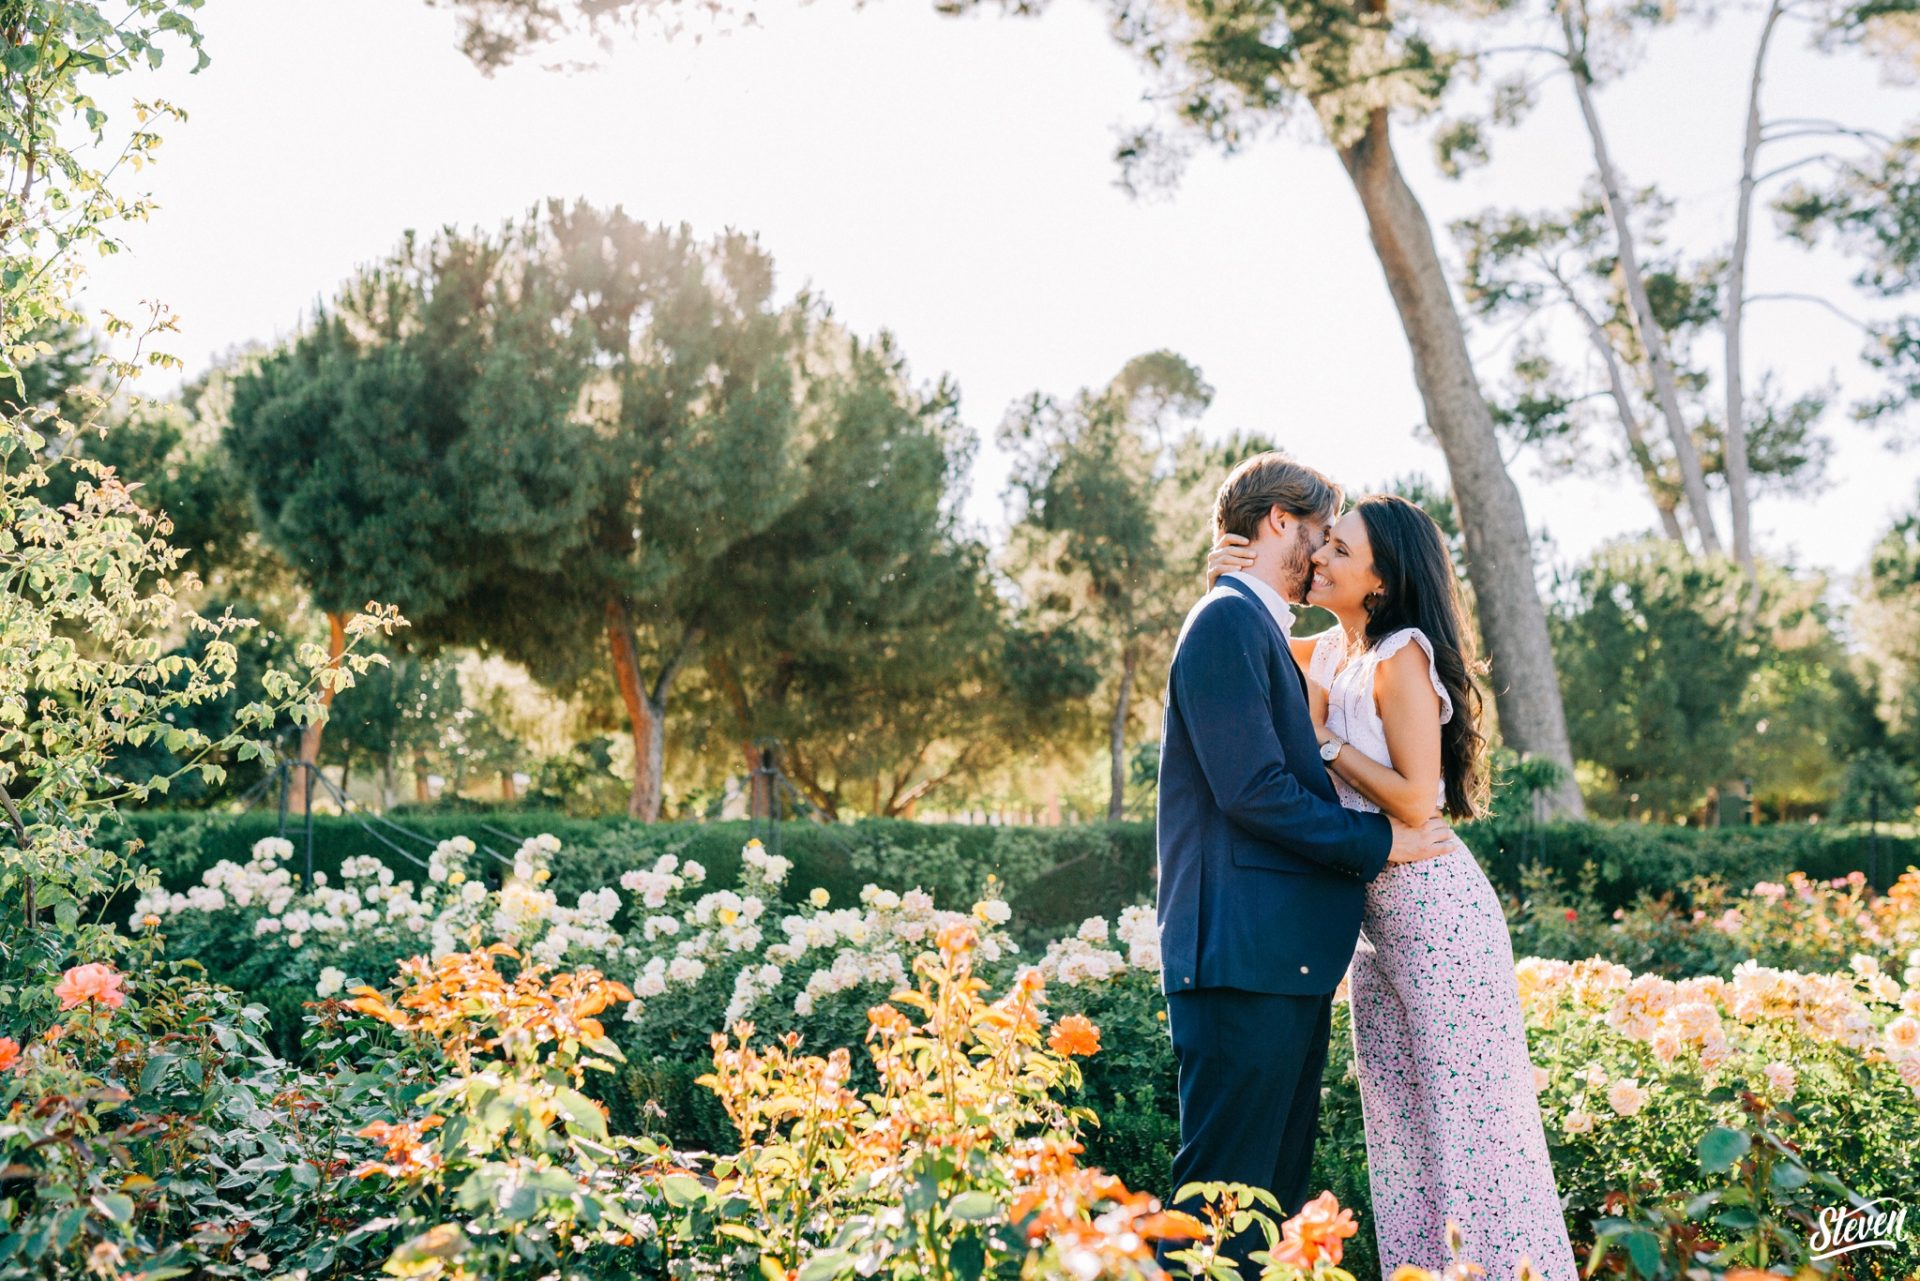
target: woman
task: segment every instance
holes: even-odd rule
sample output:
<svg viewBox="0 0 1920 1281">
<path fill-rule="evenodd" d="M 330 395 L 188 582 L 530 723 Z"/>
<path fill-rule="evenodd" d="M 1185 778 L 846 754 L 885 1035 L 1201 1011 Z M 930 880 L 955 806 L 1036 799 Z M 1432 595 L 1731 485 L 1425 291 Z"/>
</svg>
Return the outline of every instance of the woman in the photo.
<svg viewBox="0 0 1920 1281">
<path fill-rule="evenodd" d="M 1577 1275 L 1537 1105 L 1504 913 L 1470 850 L 1458 842 L 1451 852 L 1426 861 L 1387 867 L 1368 888 L 1361 937 L 1349 972 L 1355 1061 L 1364 1110 L 1374 1221 L 1383 1276 L 1404 1263 L 1439 1271 L 1446 1265 L 1446 1224 L 1460 1225 L 1464 1255 L 1495 1277 L 1512 1277 L 1523 1259 L 1546 1281 L 1573 1281 Z M 1337 522 L 1317 554 L 1307 601 L 1334 613 L 1338 626 L 1291 644 L 1310 680 L 1323 755 L 1343 804 L 1418 825 L 1440 808 L 1457 821 L 1480 813 L 1485 793 L 1480 696 L 1472 678 L 1471 643 L 1444 540 L 1430 516 L 1398 496 L 1365 498 Z M 1225 535 L 1208 560 L 1209 578 L 1245 566 L 1244 540 Z"/>
</svg>

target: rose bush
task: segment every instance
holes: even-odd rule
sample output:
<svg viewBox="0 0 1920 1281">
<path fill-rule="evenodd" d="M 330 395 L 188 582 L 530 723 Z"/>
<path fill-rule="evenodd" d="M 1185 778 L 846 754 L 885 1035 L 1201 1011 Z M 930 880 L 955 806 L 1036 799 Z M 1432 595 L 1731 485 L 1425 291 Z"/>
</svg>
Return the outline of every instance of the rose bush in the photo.
<svg viewBox="0 0 1920 1281">
<path fill-rule="evenodd" d="M 1057 1028 L 1099 1027 L 1099 1050 L 1059 1084 L 1067 1103 L 1098 1119 L 1081 1136 L 1087 1162 L 1159 1194 L 1178 1130 L 1154 921 L 1145 907 L 1089 921 L 1032 957 L 1013 946 L 1010 908 L 991 896 L 966 913 L 939 909 L 925 893 L 869 886 L 845 908 L 818 893 L 784 902 L 785 861 L 754 845 L 743 852 L 741 885 L 715 889 L 701 867 L 668 855 L 567 906 L 541 889 L 554 843 L 535 839 L 522 847 L 498 888 L 485 888 L 471 843 L 446 842 L 418 887 L 369 862 L 346 870 L 343 886 L 297 890 L 264 842 L 252 870 L 216 867 L 198 890 L 144 902 L 183 943 L 242 921 L 263 969 L 312 977 L 311 1000 L 370 977 L 410 947 L 433 955 L 504 940 L 541 965 L 593 966 L 632 991 L 606 1028 L 622 1057 L 582 1089 L 608 1107 L 614 1131 L 651 1135 L 661 1147 L 733 1152 L 744 1142 L 725 1096 L 702 1085 L 710 1031 L 750 1019 L 766 1034 L 828 1049 L 861 1045 L 873 1032 L 868 1013 L 914 976 L 914 960 L 942 930 L 968 923 L 978 934 L 972 972 L 1004 986 L 1031 972 Z M 1603 939 L 1641 938 L 1657 919 L 1728 959 L 1743 951 L 1845 957 L 1837 970 L 1810 973 L 1731 959 L 1723 975 L 1677 979 L 1600 960 L 1527 959 L 1518 970 L 1543 1110 L 1576 1242 L 1599 1242 L 1597 1268 L 1648 1276 L 1651 1257 L 1681 1269 L 1723 1252 L 1725 1264 L 1792 1257 L 1819 1208 L 1807 1199 L 1911 1195 L 1920 1126 L 1920 959 L 1912 950 L 1916 873 L 1881 897 L 1856 882 L 1814 883 L 1798 877 L 1680 915 L 1649 906 L 1626 909 L 1599 932 Z M 1317 1179 L 1364 1216 L 1367 1178 L 1344 1006 L 1339 1004 Z M 848 1056 L 841 1088 L 858 1098 L 883 1086 L 871 1058 Z M 1365 1272 L 1372 1246 L 1366 1232 L 1348 1244 L 1348 1261 Z M 1875 1267 L 1913 1267 L 1912 1248 L 1879 1254 Z M 1748 1144 L 1740 1160 L 1721 1160 L 1728 1138 Z M 1763 1163 L 1778 1144 L 1792 1157 Z"/>
</svg>

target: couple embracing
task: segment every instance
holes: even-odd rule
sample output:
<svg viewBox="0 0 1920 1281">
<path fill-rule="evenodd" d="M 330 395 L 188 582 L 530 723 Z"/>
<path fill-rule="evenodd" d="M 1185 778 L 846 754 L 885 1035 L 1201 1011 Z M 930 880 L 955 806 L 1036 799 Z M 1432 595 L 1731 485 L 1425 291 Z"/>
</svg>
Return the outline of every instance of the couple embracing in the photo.
<svg viewBox="0 0 1920 1281">
<path fill-rule="evenodd" d="M 1349 971 L 1355 1065 L 1363 1103 L 1373 1214 L 1383 1276 L 1402 1265 L 1445 1268 L 1447 1224 L 1459 1224 L 1467 1257 L 1501 1278 L 1525 1264 L 1546 1281 L 1572 1281 L 1576 1272 L 1539 1116 L 1504 915 L 1486 876 L 1445 820 L 1472 817 L 1485 787 L 1470 638 L 1441 531 L 1418 507 L 1392 496 L 1367 497 L 1343 514 L 1340 487 L 1285 455 L 1269 452 L 1241 463 L 1216 496 L 1209 592 L 1186 617 L 1168 679 L 1159 791 L 1159 917 L 1169 1024 L 1178 1065 L 1181 1140 L 1171 1182 L 1233 1181 L 1271 1190 L 1290 1216 L 1307 1201 L 1335 988 Z M 1293 609 L 1306 602 L 1331 610 L 1338 625 L 1315 637 L 1292 637 Z M 1243 1265 L 1264 1242 L 1244 1232 L 1228 1248 Z"/>
</svg>

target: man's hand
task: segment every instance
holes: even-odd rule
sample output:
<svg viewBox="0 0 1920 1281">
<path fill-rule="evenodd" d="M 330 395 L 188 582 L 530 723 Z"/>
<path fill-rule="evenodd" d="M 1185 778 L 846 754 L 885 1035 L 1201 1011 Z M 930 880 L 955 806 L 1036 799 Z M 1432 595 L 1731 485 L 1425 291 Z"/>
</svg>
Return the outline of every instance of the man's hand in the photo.
<svg viewBox="0 0 1920 1281">
<path fill-rule="evenodd" d="M 1408 827 L 1395 820 L 1391 820 L 1392 846 L 1389 858 L 1389 864 L 1401 864 L 1422 861 L 1445 853 L 1452 849 L 1457 838 L 1448 822 L 1436 814 L 1418 828 Z"/>
</svg>

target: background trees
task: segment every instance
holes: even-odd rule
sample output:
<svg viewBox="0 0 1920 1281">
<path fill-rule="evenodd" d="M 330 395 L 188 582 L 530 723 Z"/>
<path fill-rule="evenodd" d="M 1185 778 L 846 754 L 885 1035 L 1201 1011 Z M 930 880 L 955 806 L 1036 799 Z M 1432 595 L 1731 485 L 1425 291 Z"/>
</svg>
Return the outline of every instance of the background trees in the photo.
<svg viewBox="0 0 1920 1281">
<path fill-rule="evenodd" d="M 1128 777 L 1126 737 L 1142 692 L 1155 697 L 1180 621 L 1201 590 L 1213 495 L 1227 470 L 1191 427 L 1213 395 L 1198 370 L 1174 352 L 1160 351 L 1133 358 L 1105 388 L 1081 391 L 1065 406 L 1041 394 L 1015 409 L 1002 429 L 1003 439 L 1018 455 L 1010 489 L 1016 522 L 1008 553 L 1011 570 L 1034 617 L 1079 631 L 1099 658 L 1109 766 L 1108 819 L 1123 818 Z"/>
<path fill-rule="evenodd" d="M 583 487 L 572 482 L 556 425 L 565 422 L 584 380 L 586 347 L 552 323 L 558 302 L 528 227 L 493 241 L 449 233 L 425 241 L 409 236 L 394 255 L 357 276 L 296 340 L 247 368 L 235 381 L 226 449 L 243 480 L 262 536 L 294 570 L 328 622 L 330 656 L 344 647 L 344 621 L 358 602 L 376 598 L 405 602 L 427 646 L 472 637 L 470 601 L 535 557 L 566 552 L 583 509 Z M 318 761 L 323 723 L 304 735 L 299 756 L 308 765 Z"/>
<path fill-rule="evenodd" d="M 1149 7 L 1110 5 L 1113 36 L 1137 55 L 1157 83 L 1153 95 L 1171 129 L 1155 126 L 1135 133 L 1119 152 L 1128 183 L 1169 180 L 1193 138 L 1235 152 L 1268 127 L 1304 109 L 1313 113 L 1351 180 L 1409 345 L 1428 424 L 1444 451 L 1469 551 L 1469 574 L 1479 586 L 1480 621 L 1496 674 L 1492 681 L 1503 729 L 1514 747 L 1572 765 L 1524 508 L 1504 460 L 1427 217 L 1399 165 L 1390 131 L 1393 114 L 1431 109 L 1447 87 L 1458 56 L 1430 24 L 1431 11 L 1370 0 L 1356 4 L 1265 0 L 1227 10 L 1198 2 Z M 496 66 L 573 28 L 632 25 L 658 10 L 649 0 L 583 5 L 574 0 L 449 0 L 466 20 L 465 49 L 484 67 Z M 1558 810 L 1577 815 L 1582 799 L 1569 781 L 1552 798 Z M 1022 0 L 1001 7 L 1013 13 L 1034 13 L 1044 6 Z M 962 13 L 977 7 L 971 0 L 941 5 L 941 12 Z"/>
</svg>

